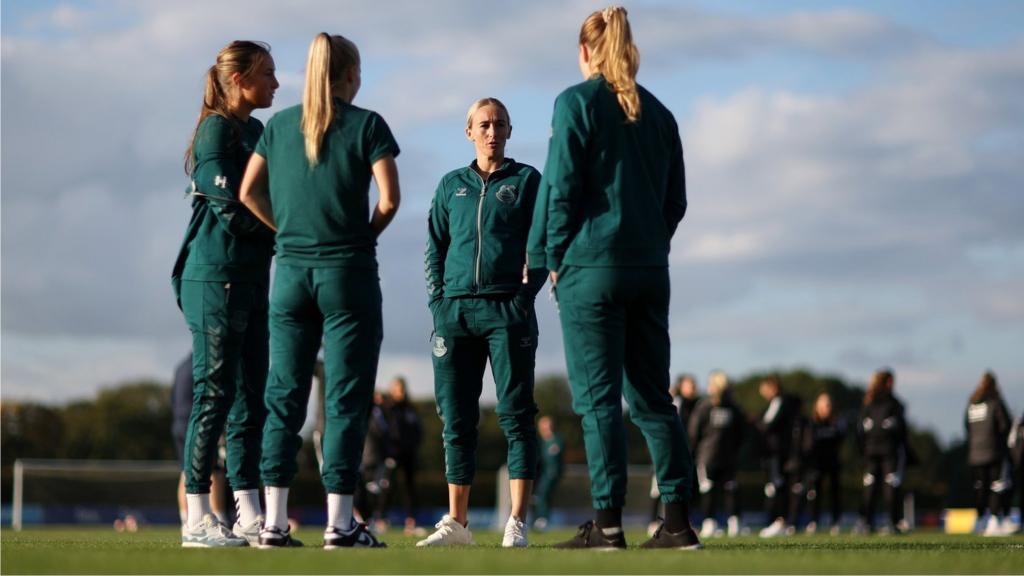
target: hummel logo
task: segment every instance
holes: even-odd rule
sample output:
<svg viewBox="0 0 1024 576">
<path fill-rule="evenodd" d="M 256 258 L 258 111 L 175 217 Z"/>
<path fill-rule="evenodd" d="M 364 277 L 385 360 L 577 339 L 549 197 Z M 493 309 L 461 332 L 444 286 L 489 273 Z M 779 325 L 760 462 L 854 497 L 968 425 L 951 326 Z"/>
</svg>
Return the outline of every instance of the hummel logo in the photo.
<svg viewBox="0 0 1024 576">
<path fill-rule="evenodd" d="M 467 188 L 463 187 L 461 187 L 456 190 L 455 195 L 455 196 L 459 197 L 463 197 L 467 196 Z"/>
</svg>

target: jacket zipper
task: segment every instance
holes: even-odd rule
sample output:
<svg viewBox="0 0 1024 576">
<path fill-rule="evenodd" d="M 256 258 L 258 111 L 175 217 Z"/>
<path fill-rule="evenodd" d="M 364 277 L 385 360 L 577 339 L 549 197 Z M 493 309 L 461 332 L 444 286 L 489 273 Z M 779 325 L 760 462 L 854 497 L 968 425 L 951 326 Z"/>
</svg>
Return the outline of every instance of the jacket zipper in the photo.
<svg viewBox="0 0 1024 576">
<path fill-rule="evenodd" d="M 474 287 L 474 291 L 480 290 L 481 279 L 480 281 L 481 271 L 482 245 L 482 209 L 484 200 L 486 196 L 487 182 L 483 178 L 478 175 L 481 181 L 481 190 L 478 202 L 477 215 L 477 250 L 475 266 Z"/>
</svg>

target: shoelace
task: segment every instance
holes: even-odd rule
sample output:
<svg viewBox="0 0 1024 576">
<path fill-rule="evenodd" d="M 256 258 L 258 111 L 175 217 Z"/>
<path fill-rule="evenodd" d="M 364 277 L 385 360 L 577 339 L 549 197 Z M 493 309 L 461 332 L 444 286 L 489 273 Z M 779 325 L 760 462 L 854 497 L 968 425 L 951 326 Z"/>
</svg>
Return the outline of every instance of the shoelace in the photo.
<svg viewBox="0 0 1024 576">
<path fill-rule="evenodd" d="M 504 534 L 507 536 L 522 537 L 522 528 L 526 524 L 515 521 L 506 524 L 505 530 Z"/>
<path fill-rule="evenodd" d="M 442 535 L 449 535 L 453 533 L 455 529 L 448 523 L 442 520 L 435 524 L 435 526 Z"/>
<path fill-rule="evenodd" d="M 578 527 L 578 531 L 577 536 L 585 539 L 589 539 L 589 535 L 592 530 L 594 526 L 594 522 L 589 520 L 582 524 Z"/>
</svg>

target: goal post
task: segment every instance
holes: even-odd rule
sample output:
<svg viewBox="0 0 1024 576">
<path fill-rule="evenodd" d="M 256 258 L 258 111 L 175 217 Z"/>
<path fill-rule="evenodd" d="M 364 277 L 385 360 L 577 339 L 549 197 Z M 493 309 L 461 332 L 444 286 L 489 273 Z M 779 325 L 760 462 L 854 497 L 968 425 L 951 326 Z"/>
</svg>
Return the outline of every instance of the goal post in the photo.
<svg viewBox="0 0 1024 576">
<path fill-rule="evenodd" d="M 123 513 L 141 514 L 151 521 L 159 521 L 177 517 L 176 491 L 181 470 L 176 460 L 95 460 L 53 459 L 17 459 L 13 464 L 11 521 L 13 530 L 19 531 L 27 524 L 48 522 L 55 520 L 61 523 L 103 523 Z"/>
</svg>

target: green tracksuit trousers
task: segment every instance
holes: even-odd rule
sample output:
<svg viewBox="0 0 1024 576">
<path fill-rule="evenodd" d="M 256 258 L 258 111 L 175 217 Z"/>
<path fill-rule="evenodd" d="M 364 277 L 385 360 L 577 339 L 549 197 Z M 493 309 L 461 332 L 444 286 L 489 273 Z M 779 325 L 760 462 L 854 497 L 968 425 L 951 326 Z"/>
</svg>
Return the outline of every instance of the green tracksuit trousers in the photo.
<svg viewBox="0 0 1024 576">
<path fill-rule="evenodd" d="M 383 333 L 379 280 L 376 269 L 346 268 L 314 268 L 277 264 L 270 308 L 270 334 L 271 368 L 264 396 L 268 412 L 265 426 L 261 475 L 266 486 L 288 487 L 297 471 L 296 457 L 302 442 L 299 432 L 305 421 L 317 354 L 323 339 L 324 350 L 324 413 L 322 481 L 328 493 L 353 494 L 357 483 Z"/>
<path fill-rule="evenodd" d="M 223 433 L 226 439 L 227 465 L 226 475 L 232 490 L 258 489 L 261 439 L 266 412 L 263 401 L 268 366 L 267 287 L 255 283 L 194 281 L 184 280 L 181 286 L 181 306 L 193 338 L 193 405 L 186 434 L 184 465 L 187 492 L 193 494 L 209 493 L 210 477 L 217 455 L 219 439 Z"/>
<path fill-rule="evenodd" d="M 444 298 L 434 308 L 433 364 L 437 410 L 442 420 L 447 483 L 461 485 L 471 485 L 475 476 L 479 413 L 479 402 L 486 363 L 490 360 L 498 401 L 496 411 L 499 424 L 508 442 L 508 466 L 510 479 L 533 479 L 536 473 L 537 441 L 534 421 L 537 411 L 533 396 L 535 359 L 537 343 L 537 326 L 532 304 L 525 306 L 513 297 Z"/>
<path fill-rule="evenodd" d="M 621 508 L 625 502 L 627 475 L 626 433 L 624 427 L 621 399 L 625 396 L 632 420 L 641 430 L 647 442 L 663 502 L 689 501 L 694 483 L 694 467 L 683 426 L 669 394 L 670 345 L 668 323 L 670 291 L 668 269 L 660 267 L 601 267 L 585 268 L 565 265 L 559 273 L 557 292 L 574 412 L 581 417 L 591 483 L 592 501 L 595 509 Z"/>
</svg>

